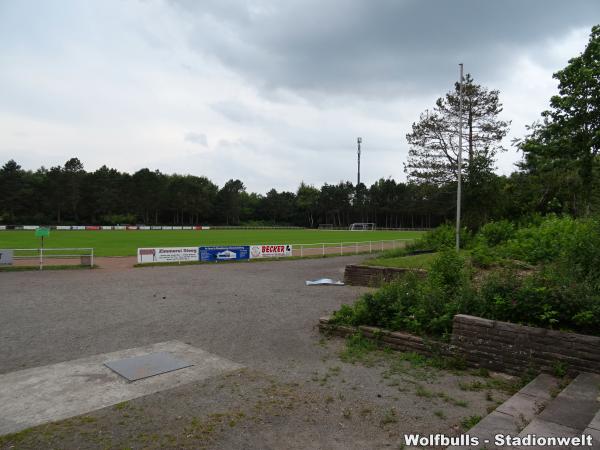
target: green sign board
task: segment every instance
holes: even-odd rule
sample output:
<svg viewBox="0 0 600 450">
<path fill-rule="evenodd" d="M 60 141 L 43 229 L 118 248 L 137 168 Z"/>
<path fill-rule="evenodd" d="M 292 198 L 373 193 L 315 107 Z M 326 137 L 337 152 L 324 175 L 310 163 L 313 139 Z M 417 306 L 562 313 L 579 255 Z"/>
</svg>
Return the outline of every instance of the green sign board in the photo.
<svg viewBox="0 0 600 450">
<path fill-rule="evenodd" d="M 41 237 L 41 238 L 50 236 L 49 235 L 50 231 L 48 228 L 40 228 L 42 227 L 35 229 L 35 236 L 37 237 Z"/>
</svg>

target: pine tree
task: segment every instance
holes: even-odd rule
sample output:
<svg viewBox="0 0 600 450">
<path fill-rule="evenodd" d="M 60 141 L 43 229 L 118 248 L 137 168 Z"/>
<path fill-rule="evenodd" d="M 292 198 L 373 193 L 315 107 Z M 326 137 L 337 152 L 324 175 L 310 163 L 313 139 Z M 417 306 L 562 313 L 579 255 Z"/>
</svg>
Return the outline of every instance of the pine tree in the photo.
<svg viewBox="0 0 600 450">
<path fill-rule="evenodd" d="M 411 147 L 405 168 L 410 180 L 419 184 L 423 183 L 442 185 L 457 179 L 458 153 L 460 84 L 457 82 L 453 91 L 438 99 L 433 110 L 421 114 L 418 122 L 412 124 L 412 132 L 406 135 L 407 140 Z M 498 90 L 491 90 L 474 83 L 473 78 L 467 73 L 463 85 L 463 166 L 465 182 L 474 182 L 484 174 L 491 173 L 494 168 L 495 157 L 498 152 L 505 150 L 500 143 L 508 133 L 510 122 L 498 119 L 502 109 Z"/>
</svg>

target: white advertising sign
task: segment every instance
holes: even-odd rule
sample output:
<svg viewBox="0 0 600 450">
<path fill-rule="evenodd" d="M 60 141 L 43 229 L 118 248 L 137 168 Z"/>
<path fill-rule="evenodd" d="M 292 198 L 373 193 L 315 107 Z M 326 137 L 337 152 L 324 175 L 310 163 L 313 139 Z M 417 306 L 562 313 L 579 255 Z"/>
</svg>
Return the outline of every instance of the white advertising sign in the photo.
<svg viewBox="0 0 600 450">
<path fill-rule="evenodd" d="M 173 247 L 171 248 L 138 248 L 138 263 L 142 264 L 145 263 L 168 262 L 199 261 L 199 247 Z"/>
<path fill-rule="evenodd" d="M 250 246 L 250 258 L 269 258 L 284 257 L 288 257 L 292 256 L 292 245 L 286 244 L 284 245 L 254 245 Z"/>
</svg>

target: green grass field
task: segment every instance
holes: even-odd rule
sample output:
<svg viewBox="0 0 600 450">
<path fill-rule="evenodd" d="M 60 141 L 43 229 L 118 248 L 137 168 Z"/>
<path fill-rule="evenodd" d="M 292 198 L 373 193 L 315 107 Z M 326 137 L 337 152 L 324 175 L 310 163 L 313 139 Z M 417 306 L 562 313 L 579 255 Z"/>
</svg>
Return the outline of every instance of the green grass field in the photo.
<svg viewBox="0 0 600 450">
<path fill-rule="evenodd" d="M 371 231 L 357 232 L 295 229 L 257 230 L 215 230 L 191 231 L 193 230 L 101 231 L 51 231 L 44 244 L 45 248 L 72 247 L 92 247 L 96 256 L 135 256 L 138 247 L 165 247 L 219 245 L 286 244 L 297 244 L 355 242 L 362 242 L 397 239 L 415 239 L 423 233 L 416 231 Z M 0 231 L 0 248 L 38 248 L 40 239 L 34 236 L 34 231 Z"/>
</svg>

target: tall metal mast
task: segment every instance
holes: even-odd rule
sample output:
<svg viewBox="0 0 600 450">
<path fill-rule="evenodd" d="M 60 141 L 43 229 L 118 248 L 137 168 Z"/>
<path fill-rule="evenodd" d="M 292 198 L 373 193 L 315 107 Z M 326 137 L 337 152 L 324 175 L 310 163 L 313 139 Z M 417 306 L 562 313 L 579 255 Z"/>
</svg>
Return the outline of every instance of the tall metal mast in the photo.
<svg viewBox="0 0 600 450">
<path fill-rule="evenodd" d="M 460 235 L 461 213 L 461 204 L 462 160 L 462 140 L 463 128 L 462 124 L 463 116 L 463 64 L 460 62 L 459 101 L 459 131 L 457 171 L 457 193 L 456 226 L 456 251 L 458 252 L 460 248 Z"/>
<path fill-rule="evenodd" d="M 357 152 L 358 162 L 357 184 L 357 188 L 360 183 L 360 167 L 361 147 L 362 139 L 363 138 L 359 137 L 357 139 L 357 144 L 358 148 Z"/>
</svg>

